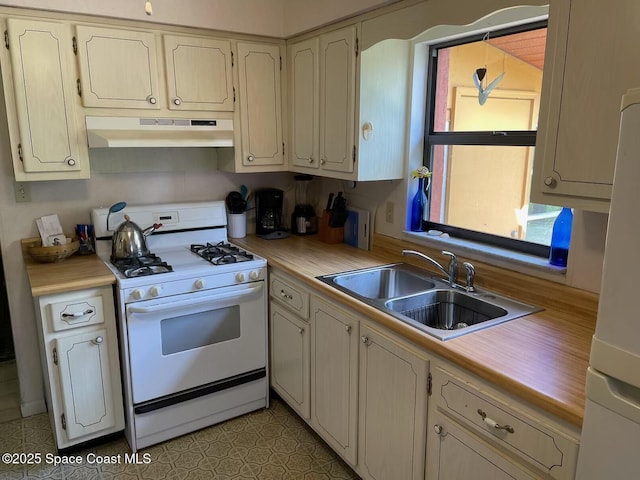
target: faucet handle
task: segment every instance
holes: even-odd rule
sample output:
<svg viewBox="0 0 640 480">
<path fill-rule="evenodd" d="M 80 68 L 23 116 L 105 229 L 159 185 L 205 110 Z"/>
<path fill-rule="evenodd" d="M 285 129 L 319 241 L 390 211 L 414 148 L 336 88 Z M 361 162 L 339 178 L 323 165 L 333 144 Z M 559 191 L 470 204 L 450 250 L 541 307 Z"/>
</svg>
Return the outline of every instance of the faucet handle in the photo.
<svg viewBox="0 0 640 480">
<path fill-rule="evenodd" d="M 475 292 L 474 282 L 475 272 L 475 267 L 471 263 L 467 262 L 463 262 L 463 266 L 466 271 L 466 292 Z"/>
</svg>

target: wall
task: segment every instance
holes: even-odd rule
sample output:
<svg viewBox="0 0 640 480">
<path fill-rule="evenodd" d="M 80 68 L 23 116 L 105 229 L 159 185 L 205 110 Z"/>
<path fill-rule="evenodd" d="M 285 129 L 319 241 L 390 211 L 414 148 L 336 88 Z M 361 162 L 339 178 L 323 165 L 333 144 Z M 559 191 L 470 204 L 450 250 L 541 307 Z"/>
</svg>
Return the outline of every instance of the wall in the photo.
<svg viewBox="0 0 640 480">
<path fill-rule="evenodd" d="M 147 16 L 144 11 L 145 0 L 3 0 L 0 5 L 83 14 L 87 14 L 201 28 L 284 38 L 375 7 L 395 2 L 399 0 L 319 0 L 313 1 L 301 0 L 187 0 L 180 2 L 173 0 L 152 0 L 153 16 Z"/>
</svg>

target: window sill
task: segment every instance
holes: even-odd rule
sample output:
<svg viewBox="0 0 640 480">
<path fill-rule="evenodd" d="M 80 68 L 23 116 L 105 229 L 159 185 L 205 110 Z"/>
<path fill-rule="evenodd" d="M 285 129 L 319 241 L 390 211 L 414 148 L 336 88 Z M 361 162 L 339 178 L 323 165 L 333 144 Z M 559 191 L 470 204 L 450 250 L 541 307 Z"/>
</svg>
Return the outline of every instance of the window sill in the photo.
<svg viewBox="0 0 640 480">
<path fill-rule="evenodd" d="M 547 259 L 535 256 L 475 242 L 444 236 L 435 236 L 429 235 L 425 232 L 405 231 L 403 233 L 406 240 L 433 248 L 452 251 L 457 255 L 521 273 L 560 283 L 566 283 L 566 268 L 550 265 Z"/>
</svg>

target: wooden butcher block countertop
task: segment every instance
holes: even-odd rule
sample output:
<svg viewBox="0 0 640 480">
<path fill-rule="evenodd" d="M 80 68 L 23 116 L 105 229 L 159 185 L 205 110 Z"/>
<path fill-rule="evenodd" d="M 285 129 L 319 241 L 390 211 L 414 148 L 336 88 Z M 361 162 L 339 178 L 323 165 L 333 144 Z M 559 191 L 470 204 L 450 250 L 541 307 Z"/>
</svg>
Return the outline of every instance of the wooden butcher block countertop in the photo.
<svg viewBox="0 0 640 480">
<path fill-rule="evenodd" d="M 24 244 L 34 239 L 25 239 L 22 241 L 23 247 L 23 255 L 30 284 L 32 296 L 36 297 L 46 295 L 115 284 L 116 280 L 115 276 L 97 255 L 74 255 L 61 261 L 52 263 L 39 263 L 34 261 L 25 250 Z"/>
<path fill-rule="evenodd" d="M 541 307 L 543 311 L 445 341 L 440 341 L 317 280 L 316 276 L 396 262 L 410 263 L 435 273 L 427 263 L 411 256 L 403 257 L 400 252 L 404 248 L 414 248 L 446 263 L 439 252 L 381 235 L 375 235 L 373 251 L 367 252 L 344 244 L 330 245 L 321 242 L 314 236 L 266 240 L 251 236 L 241 239 L 231 239 L 235 243 L 266 258 L 269 264 L 300 280 L 331 298 L 360 312 L 370 319 L 390 329 L 426 350 L 434 353 L 485 379 L 492 384 L 520 397 L 577 427 L 581 427 L 584 413 L 586 371 L 588 364 L 591 340 L 595 327 L 598 295 L 559 284 L 473 261 L 476 268 L 476 285 L 481 288 L 492 290 Z"/>
</svg>

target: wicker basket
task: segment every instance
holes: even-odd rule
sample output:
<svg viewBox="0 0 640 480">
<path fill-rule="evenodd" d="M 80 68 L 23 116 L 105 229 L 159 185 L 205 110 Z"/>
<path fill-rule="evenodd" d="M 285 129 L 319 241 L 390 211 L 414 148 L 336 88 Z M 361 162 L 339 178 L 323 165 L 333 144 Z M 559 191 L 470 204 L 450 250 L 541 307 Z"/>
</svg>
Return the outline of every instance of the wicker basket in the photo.
<svg viewBox="0 0 640 480">
<path fill-rule="evenodd" d="M 79 248 L 79 241 L 72 235 L 66 234 L 67 238 L 70 240 L 69 243 L 63 245 L 49 246 L 43 247 L 42 244 L 41 239 L 34 240 L 26 244 L 27 250 L 30 255 L 36 262 L 49 263 L 60 261 L 74 254 Z"/>
</svg>

